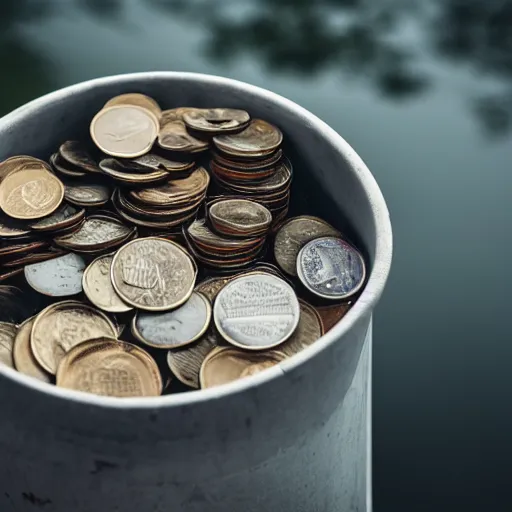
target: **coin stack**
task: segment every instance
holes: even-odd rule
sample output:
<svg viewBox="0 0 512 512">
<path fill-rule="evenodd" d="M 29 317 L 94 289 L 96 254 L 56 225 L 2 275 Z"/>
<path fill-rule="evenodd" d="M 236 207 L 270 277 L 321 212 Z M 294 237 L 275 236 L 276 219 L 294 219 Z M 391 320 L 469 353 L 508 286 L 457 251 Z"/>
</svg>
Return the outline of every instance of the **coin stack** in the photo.
<svg viewBox="0 0 512 512">
<path fill-rule="evenodd" d="M 287 218 L 293 169 L 282 148 L 283 134 L 279 128 L 240 109 L 179 107 L 163 111 L 154 99 L 139 93 L 128 93 L 109 99 L 92 119 L 90 127 L 91 140 L 64 141 L 46 161 L 30 156 L 13 156 L 0 163 L 0 295 L 0 301 L 10 299 L 0 326 L 0 362 L 38 380 L 65 388 L 114 397 L 152 396 L 221 385 L 275 366 L 318 340 L 346 314 L 366 281 L 364 257 L 346 237 L 326 221 L 310 215 Z M 25 313 L 29 304 L 36 304 L 31 314 L 20 313 L 16 319 L 5 317 L 17 305 Z"/>
</svg>

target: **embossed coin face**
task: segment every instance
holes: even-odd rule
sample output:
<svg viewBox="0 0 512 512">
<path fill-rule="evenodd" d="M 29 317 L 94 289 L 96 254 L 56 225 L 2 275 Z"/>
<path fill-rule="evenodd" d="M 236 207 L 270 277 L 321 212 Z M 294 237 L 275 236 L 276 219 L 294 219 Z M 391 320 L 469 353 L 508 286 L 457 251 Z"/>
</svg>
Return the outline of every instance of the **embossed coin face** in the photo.
<svg viewBox="0 0 512 512">
<path fill-rule="evenodd" d="M 272 367 L 278 364 L 285 359 L 285 355 L 276 351 L 268 351 L 263 353 L 242 351 L 242 350 L 230 347 L 214 349 L 204 360 L 200 372 L 200 380 L 201 388 L 208 388 L 228 383 L 236 380 L 254 375 L 264 370 Z"/>
<path fill-rule="evenodd" d="M 60 297 L 76 295 L 82 291 L 82 276 L 86 265 L 84 259 L 80 256 L 74 253 L 69 253 L 59 257 L 25 266 L 24 271 L 27 283 L 35 290 L 45 295 L 56 297 Z"/>
<path fill-rule="evenodd" d="M 340 233 L 328 223 L 319 218 L 308 216 L 299 216 L 288 220 L 280 229 L 276 235 L 274 243 L 274 255 L 277 262 L 282 269 L 289 275 L 297 275 L 297 257 L 301 248 L 307 243 L 313 239 L 326 236 L 339 237 Z"/>
<path fill-rule="evenodd" d="M 251 235 L 257 233 L 266 232 L 272 221 L 272 216 L 269 210 L 263 206 L 253 201 L 238 199 L 229 199 L 217 202 L 210 207 L 209 212 L 210 220 L 218 232 L 228 235 L 233 233 Z"/>
<path fill-rule="evenodd" d="M 319 315 L 315 308 L 304 301 L 299 300 L 300 306 L 300 318 L 297 328 L 291 337 L 279 347 L 279 351 L 288 356 L 292 356 L 318 340 L 323 334 L 323 326 Z"/>
<path fill-rule="evenodd" d="M 40 365 L 51 374 L 55 373 L 62 358 L 69 350 L 83 341 L 104 336 L 112 338 L 117 338 L 117 329 L 105 314 L 93 307 L 79 302 L 70 300 L 60 302 L 49 306 L 36 316 L 31 333 L 31 346 L 33 354 Z"/>
<path fill-rule="evenodd" d="M 97 307 L 105 311 L 113 313 L 120 313 L 130 311 L 133 307 L 123 302 L 114 289 L 111 280 L 111 267 L 114 254 L 97 257 L 86 269 L 83 275 L 83 289 L 88 299 Z"/>
<path fill-rule="evenodd" d="M 161 148 L 166 150 L 186 153 L 197 153 L 205 150 L 209 147 L 208 142 L 196 138 L 188 133 L 184 122 L 180 120 L 174 120 L 166 123 L 161 126 L 158 136 L 158 144 Z"/>
<path fill-rule="evenodd" d="M 187 345 L 195 341 L 204 334 L 209 325 L 211 317 L 211 307 L 209 302 L 202 294 L 194 292 L 182 306 L 172 311 L 161 313 L 138 312 L 133 320 L 132 332 L 136 338 L 143 343 L 158 348 L 175 348 Z"/>
<path fill-rule="evenodd" d="M 0 206 L 7 215 L 14 218 L 27 220 L 42 218 L 56 210 L 62 201 L 64 194 L 64 187 L 61 181 L 44 167 L 26 169 L 9 174 L 0 184 Z"/>
<path fill-rule="evenodd" d="M 91 123 L 90 130 L 91 136 L 96 145 L 106 154 L 113 156 L 128 158 L 134 158 L 149 152 L 158 134 L 159 124 L 157 117 L 149 110 L 133 105 L 117 105 L 102 109 L 94 118 Z"/>
<path fill-rule="evenodd" d="M 249 114 L 243 110 L 224 108 L 220 108 L 202 109 L 196 108 L 183 113 L 182 119 L 188 127 L 195 130 L 213 133 L 218 133 L 229 132 L 240 129 L 249 123 L 250 118 Z"/>
<path fill-rule="evenodd" d="M 169 350 L 167 357 L 167 361 L 170 369 L 180 382 L 194 389 L 199 389 L 200 385 L 199 377 L 201 366 L 205 358 L 214 348 L 219 346 L 223 341 L 218 334 L 215 329 L 211 326 L 203 336 L 195 343 L 180 349 Z"/>
<path fill-rule="evenodd" d="M 47 163 L 39 159 L 30 156 L 22 155 L 19 155 L 8 158 L 0 163 L 0 182 L 11 173 L 22 170 L 28 168 L 44 168 L 48 170 L 49 168 Z"/>
<path fill-rule="evenodd" d="M 52 214 L 30 225 L 32 229 L 38 231 L 56 231 L 79 223 L 85 217 L 85 210 L 82 208 L 77 208 L 68 204 L 63 204 Z"/>
<path fill-rule="evenodd" d="M 233 279 L 219 293 L 214 304 L 214 321 L 220 333 L 227 341 L 236 346 L 247 349 L 260 350 L 271 348 L 281 344 L 292 335 L 298 325 L 300 313 L 299 303 L 294 291 L 289 284 L 274 275 L 262 273 L 252 273 Z"/>
<path fill-rule="evenodd" d="M 300 251 L 297 260 L 297 273 L 302 283 L 313 293 L 323 298 L 336 300 L 345 299 L 356 293 L 363 285 L 365 278 L 365 265 L 362 255 L 352 246 L 347 242 L 339 238 L 331 237 L 323 237 L 308 242 Z"/>
<path fill-rule="evenodd" d="M 218 135 L 213 138 L 213 142 L 218 149 L 229 155 L 253 157 L 265 155 L 277 149 L 283 140 L 282 132 L 275 126 L 261 119 L 253 119 L 244 130 L 236 134 Z"/>
<path fill-rule="evenodd" d="M 106 337 L 101 337 L 97 339 L 87 341 L 75 347 L 67 353 L 60 363 L 56 378 L 57 386 L 100 395 L 123 398 L 132 397 L 157 396 L 161 394 L 162 388 L 162 380 L 156 363 L 148 353 L 135 345 Z"/>
<path fill-rule="evenodd" d="M 140 309 L 151 311 L 166 311 L 177 307 L 185 302 L 190 296 L 194 287 L 197 269 L 186 251 L 175 243 L 168 240 L 150 237 L 137 239 L 125 245 L 116 253 L 112 265 L 111 278 L 115 290 L 124 301 Z"/>
<path fill-rule="evenodd" d="M 10 323 L 4 322 L 0 322 L 0 364 L 3 364 L 11 368 L 14 368 L 13 353 L 13 349 L 14 341 L 17 331 L 16 325 Z"/>
<path fill-rule="evenodd" d="M 30 345 L 31 332 L 34 319 L 30 318 L 21 324 L 19 328 L 14 341 L 13 352 L 14 366 L 19 372 L 37 379 L 44 382 L 50 382 L 50 375 L 39 365 L 32 352 Z"/>
<path fill-rule="evenodd" d="M 108 187 L 103 185 L 97 184 L 69 183 L 68 181 L 65 186 L 65 199 L 74 205 L 83 206 L 99 206 L 107 203 L 110 197 L 110 191 Z"/>
<path fill-rule="evenodd" d="M 55 238 L 54 242 L 62 247 L 72 250 L 83 251 L 91 251 L 103 247 L 108 247 L 119 244 L 130 237 L 134 233 L 134 228 L 127 226 L 117 219 L 113 217 L 109 217 L 101 215 L 93 215 L 88 217 L 79 229 L 70 234 Z"/>
</svg>

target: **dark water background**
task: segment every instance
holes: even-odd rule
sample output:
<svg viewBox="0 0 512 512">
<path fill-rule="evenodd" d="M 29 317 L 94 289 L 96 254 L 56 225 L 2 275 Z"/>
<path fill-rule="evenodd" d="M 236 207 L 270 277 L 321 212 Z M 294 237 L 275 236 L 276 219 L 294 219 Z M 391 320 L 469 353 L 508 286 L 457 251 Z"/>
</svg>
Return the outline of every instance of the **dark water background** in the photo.
<svg viewBox="0 0 512 512">
<path fill-rule="evenodd" d="M 510 316 L 512 187 L 512 2 L 500 0 L 295 0 L 117 0 L 0 0 L 0 115 L 37 96 L 63 86 L 94 77 L 132 71 L 159 70 L 199 71 L 232 77 L 271 89 L 307 107 L 343 135 L 365 160 L 376 177 L 390 207 L 395 237 L 394 265 L 388 288 L 375 316 L 374 383 L 374 499 L 376 512 L 451 511 L 456 510 L 511 511 L 512 499 L 509 491 L 512 431 L 509 369 L 512 356 L 511 335 L 505 321 Z"/>
</svg>

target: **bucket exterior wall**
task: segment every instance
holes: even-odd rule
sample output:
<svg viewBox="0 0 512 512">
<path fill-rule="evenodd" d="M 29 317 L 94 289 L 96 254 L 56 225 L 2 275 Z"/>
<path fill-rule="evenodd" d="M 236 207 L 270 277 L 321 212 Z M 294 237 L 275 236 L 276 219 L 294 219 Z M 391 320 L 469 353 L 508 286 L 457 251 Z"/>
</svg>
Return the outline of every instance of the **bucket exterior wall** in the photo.
<svg viewBox="0 0 512 512">
<path fill-rule="evenodd" d="M 0 120 L 0 160 L 17 153 L 46 157 L 64 140 L 85 135 L 91 118 L 111 96 L 125 92 L 145 92 L 167 107 L 184 105 L 239 107 L 279 125 L 296 146 L 301 159 L 357 232 L 369 258 L 369 282 L 360 298 L 344 319 L 319 341 L 284 364 L 243 381 L 205 391 L 151 399 L 116 400 L 80 394 L 49 387 L 6 368 L 0 368 L 0 512 L 43 510 L 54 512 L 153 512 L 173 510 L 182 512 L 368 511 L 368 464 L 369 376 L 371 315 L 387 279 L 391 258 L 391 231 L 386 207 L 376 183 L 362 161 L 341 137 L 314 116 L 293 103 L 268 91 L 227 79 L 187 73 L 143 73 L 96 80 L 58 91 L 24 106 Z"/>
</svg>

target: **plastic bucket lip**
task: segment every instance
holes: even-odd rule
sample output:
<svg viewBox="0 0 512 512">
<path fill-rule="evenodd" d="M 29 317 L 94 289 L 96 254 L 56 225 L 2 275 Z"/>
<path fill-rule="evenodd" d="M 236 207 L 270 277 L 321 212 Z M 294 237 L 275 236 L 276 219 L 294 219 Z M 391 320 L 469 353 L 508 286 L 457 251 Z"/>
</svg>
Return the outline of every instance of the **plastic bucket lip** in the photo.
<svg viewBox="0 0 512 512">
<path fill-rule="evenodd" d="M 390 271 L 392 256 L 392 231 L 387 206 L 375 179 L 363 161 L 350 145 L 336 132 L 312 113 L 290 100 L 268 90 L 233 79 L 199 73 L 158 71 L 115 75 L 94 79 L 69 86 L 45 95 L 22 106 L 0 119 L 0 132 L 7 131 L 21 119 L 36 114 L 39 108 L 57 103 L 68 96 L 78 96 L 85 91 L 107 85 L 128 83 L 134 80 L 150 82 L 157 81 L 177 81 L 184 80 L 201 82 L 213 87 L 227 86 L 271 102 L 275 108 L 285 110 L 303 120 L 311 131 L 315 131 L 330 144 L 334 152 L 340 154 L 350 164 L 352 172 L 361 184 L 372 214 L 376 229 L 375 252 L 373 263 L 368 270 L 368 280 L 361 295 L 339 324 L 335 326 L 319 340 L 291 358 L 259 374 L 217 387 L 178 394 L 147 398 L 128 398 L 122 399 L 100 396 L 56 387 L 24 375 L 0 364 L 0 373 L 25 387 L 57 399 L 64 399 L 94 407 L 118 409 L 149 409 L 188 406 L 231 396 L 272 380 L 282 378 L 287 373 L 311 359 L 349 332 L 361 318 L 370 315 L 382 294 Z"/>
</svg>

